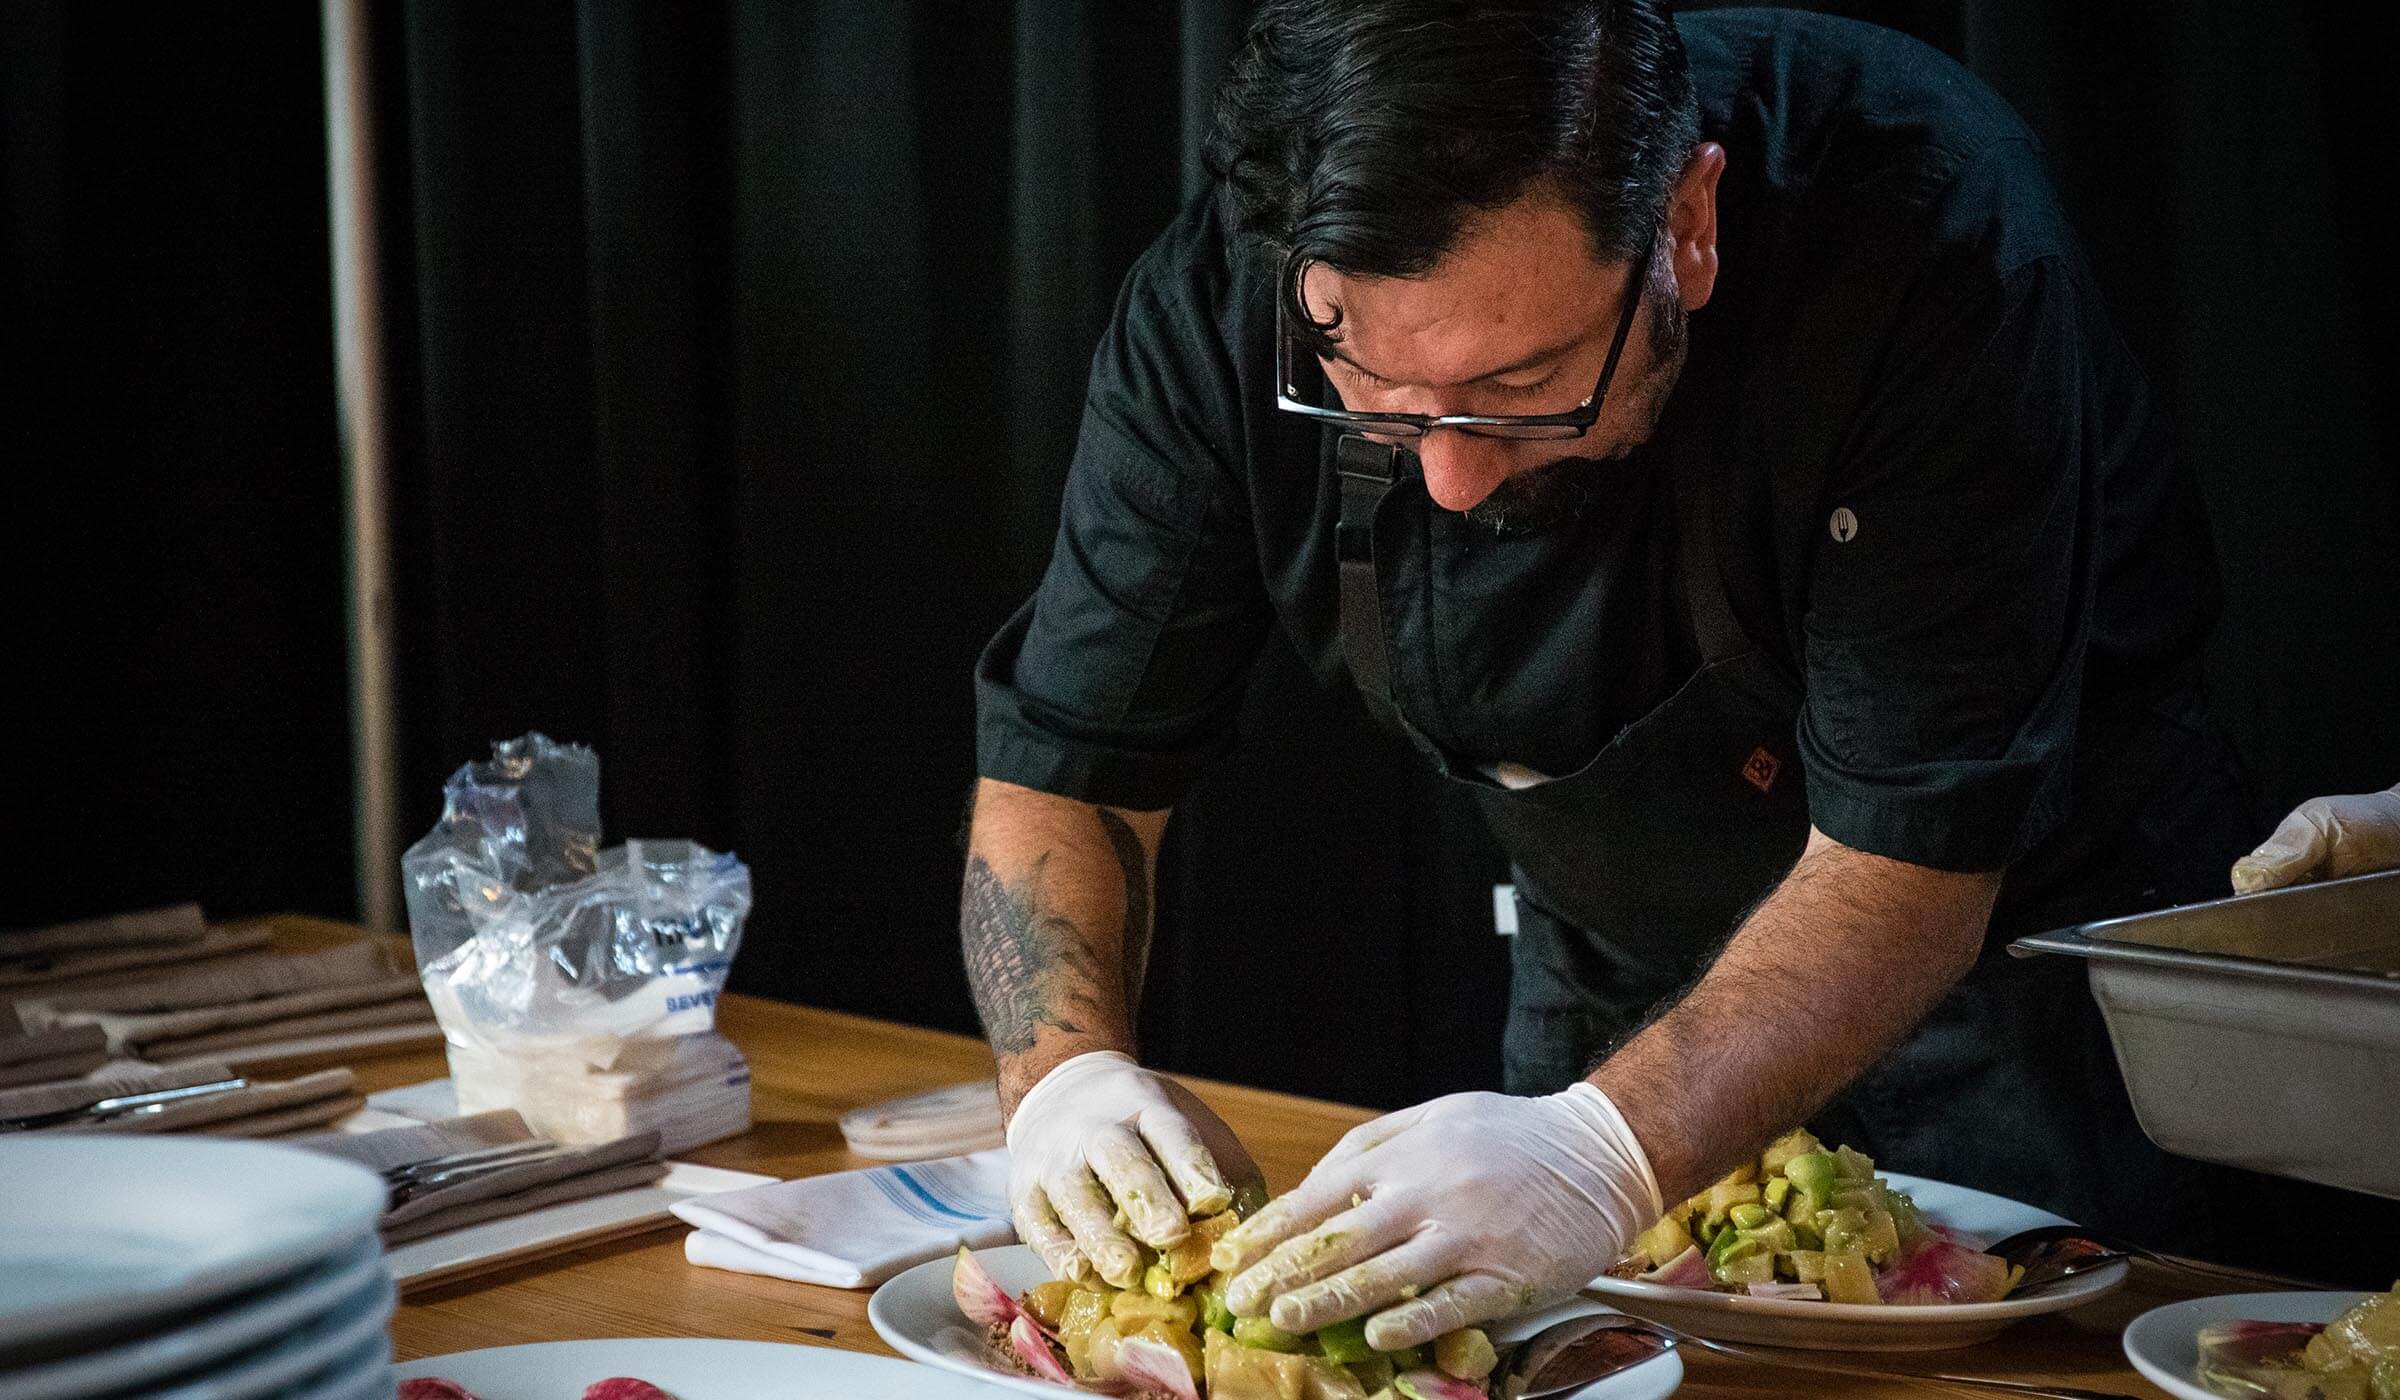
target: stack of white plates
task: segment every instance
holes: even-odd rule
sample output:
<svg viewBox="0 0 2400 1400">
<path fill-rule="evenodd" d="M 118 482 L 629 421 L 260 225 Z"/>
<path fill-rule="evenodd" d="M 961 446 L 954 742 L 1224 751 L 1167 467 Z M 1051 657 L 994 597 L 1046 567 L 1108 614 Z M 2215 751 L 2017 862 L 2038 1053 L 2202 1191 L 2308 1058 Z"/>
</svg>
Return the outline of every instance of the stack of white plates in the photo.
<svg viewBox="0 0 2400 1400">
<path fill-rule="evenodd" d="M 0 1395 L 13 1400 L 59 1400 L 127 1394 L 188 1400 L 288 1397 L 292 1400 L 390 1400 L 395 1391 L 388 1330 L 396 1296 L 374 1228 L 385 1197 L 378 1177 L 358 1165 L 278 1145 L 201 1138 L 98 1136 L 27 1141 L 0 1137 Z"/>
</svg>

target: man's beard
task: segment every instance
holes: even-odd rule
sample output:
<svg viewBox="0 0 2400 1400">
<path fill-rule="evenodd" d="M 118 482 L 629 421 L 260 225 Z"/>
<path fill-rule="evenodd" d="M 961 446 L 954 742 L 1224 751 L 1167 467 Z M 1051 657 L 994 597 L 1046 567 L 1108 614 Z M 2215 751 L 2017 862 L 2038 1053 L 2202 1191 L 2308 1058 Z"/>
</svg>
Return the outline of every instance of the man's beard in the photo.
<svg viewBox="0 0 2400 1400">
<path fill-rule="evenodd" d="M 1464 512 L 1467 520 L 1501 538 L 1542 533 L 1576 521 L 1594 497 L 1603 474 L 1654 433 L 1688 353 L 1688 318 L 1671 284 L 1661 288 L 1655 275 L 1646 293 L 1646 321 L 1651 357 L 1650 368 L 1638 382 L 1611 387 L 1611 394 L 1624 394 L 1633 407 L 1632 422 L 1637 426 L 1624 445 L 1605 457 L 1572 457 L 1559 459 L 1506 479 L 1483 500 Z"/>
</svg>

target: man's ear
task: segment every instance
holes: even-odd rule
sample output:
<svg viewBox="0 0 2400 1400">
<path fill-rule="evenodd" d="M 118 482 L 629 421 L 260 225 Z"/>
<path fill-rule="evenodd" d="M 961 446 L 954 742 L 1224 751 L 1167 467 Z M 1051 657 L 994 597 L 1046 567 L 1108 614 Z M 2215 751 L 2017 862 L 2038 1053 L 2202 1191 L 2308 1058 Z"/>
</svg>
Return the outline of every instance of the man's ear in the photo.
<svg viewBox="0 0 2400 1400">
<path fill-rule="evenodd" d="M 1668 247 L 1680 302 L 1686 313 L 1699 310 L 1710 301 L 1718 271 L 1717 236 L 1717 186 L 1727 160 L 1723 147 L 1710 141 L 1695 146 L 1671 197 L 1667 213 Z"/>
</svg>

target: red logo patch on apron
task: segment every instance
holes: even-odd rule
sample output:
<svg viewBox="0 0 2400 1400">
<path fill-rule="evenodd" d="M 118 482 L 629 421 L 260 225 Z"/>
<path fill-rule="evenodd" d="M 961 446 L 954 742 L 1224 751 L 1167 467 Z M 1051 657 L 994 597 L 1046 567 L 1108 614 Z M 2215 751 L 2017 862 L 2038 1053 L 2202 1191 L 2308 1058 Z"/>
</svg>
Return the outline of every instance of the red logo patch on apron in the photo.
<svg viewBox="0 0 2400 1400">
<path fill-rule="evenodd" d="M 1780 760 L 1762 745 L 1754 748 L 1741 769 L 1741 777 L 1763 794 L 1770 793 L 1780 771 Z"/>
</svg>

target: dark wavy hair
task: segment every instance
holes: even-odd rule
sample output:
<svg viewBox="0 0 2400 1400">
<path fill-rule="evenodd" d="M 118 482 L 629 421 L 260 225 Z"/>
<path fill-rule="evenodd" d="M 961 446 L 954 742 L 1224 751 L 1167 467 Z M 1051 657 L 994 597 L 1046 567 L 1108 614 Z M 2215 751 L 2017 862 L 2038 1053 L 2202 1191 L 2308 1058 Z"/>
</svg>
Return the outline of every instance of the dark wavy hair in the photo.
<svg viewBox="0 0 2400 1400">
<path fill-rule="evenodd" d="M 1318 261 L 1351 275 L 1410 276 L 1429 270 L 1451 249 L 1472 214 L 1498 209 L 1543 185 L 1582 214 L 1598 258 L 1634 258 L 1663 221 L 1668 198 L 1698 136 L 1698 117 L 1681 37 L 1657 0 L 1263 0 L 1218 92 L 1205 158 L 1231 198 L 1237 228 L 1283 251 L 1280 293 L 1292 324 L 1323 343 L 1340 321 L 1315 321 L 1298 295 L 1302 274 Z"/>
</svg>

